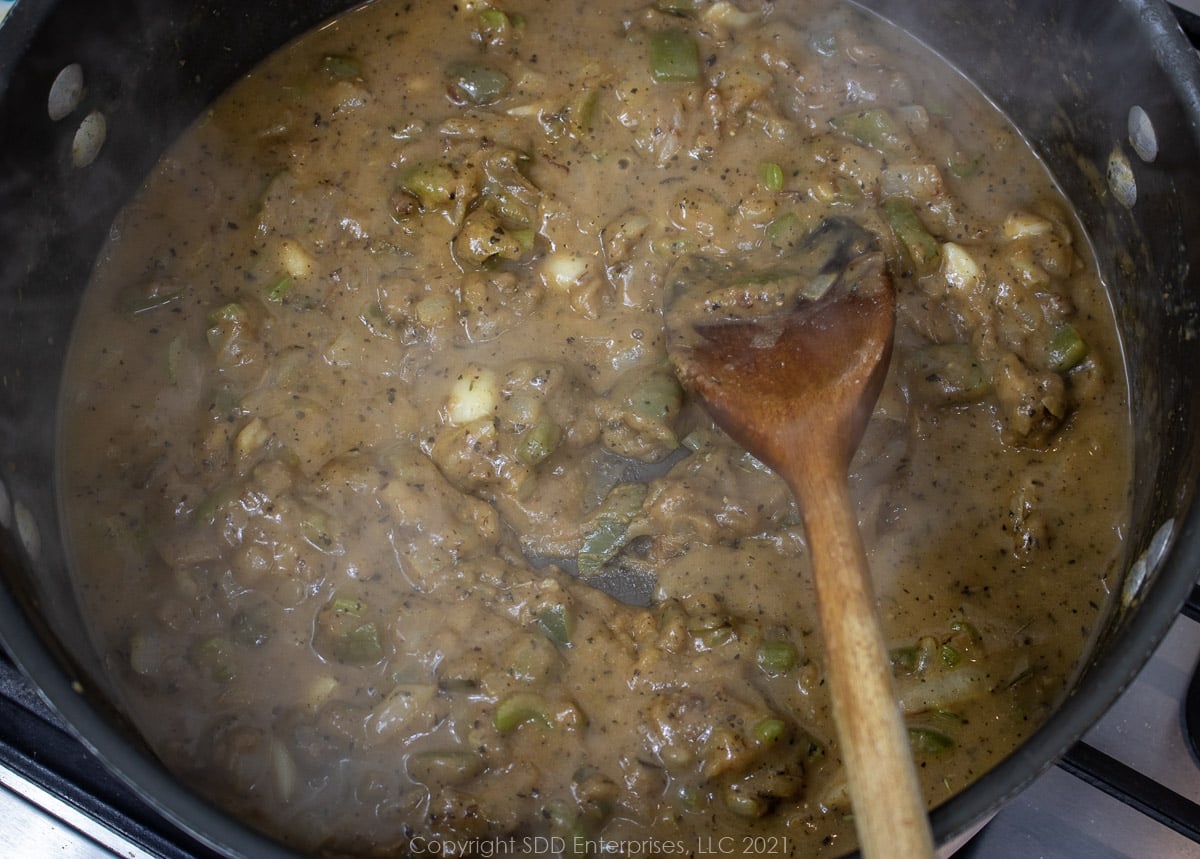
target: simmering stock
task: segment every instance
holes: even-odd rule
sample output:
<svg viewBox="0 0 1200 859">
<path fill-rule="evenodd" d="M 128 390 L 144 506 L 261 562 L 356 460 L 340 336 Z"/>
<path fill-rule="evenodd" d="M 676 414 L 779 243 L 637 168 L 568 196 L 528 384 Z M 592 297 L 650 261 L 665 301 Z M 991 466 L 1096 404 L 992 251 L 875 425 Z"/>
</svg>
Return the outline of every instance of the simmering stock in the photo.
<svg viewBox="0 0 1200 859">
<path fill-rule="evenodd" d="M 661 292 L 673 261 L 684 253 L 770 255 L 778 264 L 729 284 L 728 300 L 820 286 L 825 263 L 860 241 L 883 248 L 899 295 L 894 363 L 850 477 L 920 774 L 931 806 L 970 783 L 1049 715 L 1104 614 L 1122 549 L 1130 466 L 1123 365 L 1106 296 L 1068 206 L 1018 135 L 966 83 L 900 36 L 838 4 L 662 0 L 440 2 L 377 0 L 300 39 L 241 81 L 170 151 L 117 223 L 78 322 L 64 407 L 62 492 L 80 591 L 123 704 L 152 747 L 183 781 L 303 851 L 389 855 L 472 852 L 841 854 L 853 841 L 798 513 L 780 479 L 731 443 L 683 393 L 665 361 Z"/>
</svg>

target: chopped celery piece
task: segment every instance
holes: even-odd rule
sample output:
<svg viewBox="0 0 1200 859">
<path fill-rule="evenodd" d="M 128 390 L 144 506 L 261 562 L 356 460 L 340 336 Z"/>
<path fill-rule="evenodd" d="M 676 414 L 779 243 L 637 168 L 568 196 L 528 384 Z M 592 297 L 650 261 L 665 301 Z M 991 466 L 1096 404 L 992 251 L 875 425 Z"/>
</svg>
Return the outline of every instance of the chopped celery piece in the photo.
<svg viewBox="0 0 1200 859">
<path fill-rule="evenodd" d="M 500 70 L 490 66 L 471 63 L 459 63 L 452 66 L 448 71 L 451 92 L 459 102 L 481 106 L 494 103 L 506 94 L 510 84 L 508 76 Z"/>
<path fill-rule="evenodd" d="M 348 614 L 357 617 L 361 617 L 365 613 L 366 605 L 361 599 L 348 597 L 339 597 L 334 599 L 332 606 L 333 611 L 338 614 Z"/>
<path fill-rule="evenodd" d="M 197 522 L 207 524 L 213 524 L 224 507 L 238 500 L 241 494 L 240 486 L 226 485 L 217 488 L 202 500 L 193 511 L 193 519 Z"/>
<path fill-rule="evenodd" d="M 247 311 L 240 303 L 230 302 L 211 311 L 209 315 L 209 326 L 219 326 L 225 323 L 240 325 L 247 323 L 249 318 Z"/>
<path fill-rule="evenodd" d="M 917 755 L 932 756 L 943 754 L 953 749 L 955 744 L 952 738 L 942 733 L 926 727 L 909 727 L 908 731 L 911 747 Z"/>
<path fill-rule="evenodd" d="M 789 641 L 780 639 L 765 641 L 759 646 L 756 656 L 757 663 L 762 670 L 769 674 L 782 674 L 792 670 L 797 663 L 798 653 L 794 644 Z"/>
<path fill-rule="evenodd" d="M 517 459 L 527 465 L 535 465 L 545 460 L 555 451 L 562 439 L 562 430 L 556 423 L 550 420 L 543 420 L 521 436 L 516 453 Z"/>
<path fill-rule="evenodd" d="M 356 80 L 361 78 L 361 67 L 358 61 L 354 58 L 342 55 L 328 55 L 323 58 L 321 65 L 322 70 L 330 77 L 334 79 Z"/>
<path fill-rule="evenodd" d="M 378 629 L 373 622 L 366 622 L 353 627 L 337 636 L 333 645 L 333 653 L 338 662 L 351 665 L 368 665 L 379 661 L 383 656 L 383 649 Z"/>
<path fill-rule="evenodd" d="M 497 730 L 503 733 L 511 732 L 526 722 L 537 721 L 549 728 L 554 724 L 544 700 L 540 695 L 530 692 L 518 692 L 508 697 L 498 705 L 494 715 L 494 724 Z"/>
<path fill-rule="evenodd" d="M 212 637 L 201 642 L 193 647 L 190 654 L 193 664 L 213 681 L 224 684 L 231 682 L 236 678 L 237 672 L 236 658 L 231 643 L 220 637 Z"/>
<path fill-rule="evenodd" d="M 983 638 L 977 627 L 966 621 L 955 621 L 949 626 L 952 633 L 965 635 L 969 640 L 970 644 L 975 645 L 982 644 Z"/>
<path fill-rule="evenodd" d="M 699 48 L 691 35 L 679 29 L 669 29 L 654 33 L 651 38 L 650 51 L 650 61 L 652 74 L 655 81 L 661 83 L 695 82 L 700 78 L 701 68 Z"/>
<path fill-rule="evenodd" d="M 271 626 L 269 617 L 264 605 L 258 605 L 238 612 L 231 620 L 231 636 L 236 643 L 248 646 L 256 647 L 264 644 L 271 638 Z"/>
<path fill-rule="evenodd" d="M 940 258 L 940 247 L 935 237 L 926 229 L 915 208 L 907 199 L 892 197 L 883 201 L 882 208 L 888 224 L 898 241 L 921 273 L 931 271 L 938 265 Z"/>
<path fill-rule="evenodd" d="M 981 153 L 973 157 L 964 156 L 960 153 L 950 159 L 948 165 L 949 172 L 956 178 L 968 178 L 976 176 L 982 172 L 984 157 Z"/>
<path fill-rule="evenodd" d="M 891 651 L 891 660 L 893 668 L 898 669 L 909 674 L 920 674 L 930 667 L 940 649 L 940 645 L 936 639 L 930 636 L 923 636 L 915 646 L 900 647 Z"/>
<path fill-rule="evenodd" d="M 892 649 L 889 654 L 892 667 L 908 674 L 917 673 L 920 661 L 920 650 L 915 646 L 905 646 Z"/>
<path fill-rule="evenodd" d="M 784 186 L 784 176 L 782 168 L 779 164 L 771 162 L 765 162 L 759 165 L 758 172 L 758 177 L 760 182 L 767 191 L 781 191 Z"/>
<path fill-rule="evenodd" d="M 800 220 L 796 213 L 788 211 L 781 214 L 768 224 L 764 230 L 768 241 L 775 247 L 782 248 L 796 245 L 806 237 L 806 233 Z"/>
<path fill-rule="evenodd" d="M 584 577 L 595 574 L 623 548 L 628 539 L 629 525 L 640 512 L 649 488 L 642 483 L 626 483 L 615 486 L 594 513 L 584 525 L 584 536 L 577 558 L 579 574 Z"/>
<path fill-rule="evenodd" d="M 493 33 L 499 34 L 507 31 L 510 26 L 510 20 L 507 14 L 501 10 L 492 8 L 480 10 L 479 17 L 481 25 L 487 30 Z"/>
<path fill-rule="evenodd" d="M 402 189 L 417 199 L 423 209 L 431 209 L 446 205 L 453 199 L 456 189 L 457 178 L 453 170 L 446 165 L 435 163 L 420 163 L 412 166 L 403 173 L 400 184 Z"/>
<path fill-rule="evenodd" d="M 1047 353 L 1050 369 L 1059 372 L 1069 371 L 1083 361 L 1087 354 L 1087 347 L 1085 342 L 1074 327 L 1068 323 L 1059 327 L 1049 342 Z"/>
<path fill-rule="evenodd" d="M 323 552 L 336 554 L 340 551 L 329 524 L 327 516 L 321 511 L 311 508 L 304 510 L 300 519 L 300 535 L 313 547 Z"/>
<path fill-rule="evenodd" d="M 657 0 L 655 5 L 658 10 L 664 13 L 680 17 L 685 17 L 695 12 L 698 7 L 698 0 Z"/>
<path fill-rule="evenodd" d="M 948 643 L 942 645 L 941 652 L 941 659 L 943 664 L 947 667 L 956 667 L 962 660 L 962 652 L 952 645 Z"/>
<path fill-rule="evenodd" d="M 531 228 L 507 229 L 508 236 L 513 239 L 521 250 L 522 254 L 528 254 L 533 250 L 536 237 L 535 231 Z"/>
<path fill-rule="evenodd" d="M 567 103 L 560 109 L 552 113 L 544 113 L 539 120 L 548 137 L 553 140 L 558 140 L 566 136 L 578 139 L 589 133 L 594 126 L 600 93 L 599 89 L 582 89 Z"/>
<path fill-rule="evenodd" d="M 994 390 L 992 376 L 986 365 L 976 357 L 970 344 L 949 344 L 934 344 L 915 351 L 911 355 L 908 362 L 912 393 L 916 398 L 925 402 L 941 404 L 963 404 L 980 401 Z"/>
<path fill-rule="evenodd" d="M 750 820 L 760 818 L 767 814 L 770 809 L 769 798 L 747 788 L 738 782 L 734 782 L 725 786 L 722 797 L 726 809 L 737 816 Z"/>
<path fill-rule="evenodd" d="M 567 646 L 571 645 L 574 623 L 574 618 L 566 605 L 558 604 L 543 609 L 537 616 L 538 626 L 551 640 L 560 645 Z"/>
<path fill-rule="evenodd" d="M 283 276 L 270 286 L 267 292 L 267 300 L 276 303 L 282 302 L 286 297 L 292 285 L 292 279 L 287 276 Z"/>
<path fill-rule="evenodd" d="M 165 370 L 168 383 L 172 385 L 178 384 L 181 366 L 188 348 L 183 337 L 178 336 L 171 339 L 167 346 L 165 358 Z"/>
<path fill-rule="evenodd" d="M 904 157 L 911 148 L 911 144 L 902 130 L 888 111 L 880 108 L 847 113 L 836 116 L 831 121 L 834 128 L 857 143 L 874 149 L 890 157 Z"/>
<path fill-rule="evenodd" d="M 682 406 L 683 398 L 683 391 L 675 373 L 666 370 L 652 372 L 637 378 L 625 395 L 624 401 L 634 413 L 640 417 L 653 420 L 667 419 L 676 414 Z"/>
</svg>

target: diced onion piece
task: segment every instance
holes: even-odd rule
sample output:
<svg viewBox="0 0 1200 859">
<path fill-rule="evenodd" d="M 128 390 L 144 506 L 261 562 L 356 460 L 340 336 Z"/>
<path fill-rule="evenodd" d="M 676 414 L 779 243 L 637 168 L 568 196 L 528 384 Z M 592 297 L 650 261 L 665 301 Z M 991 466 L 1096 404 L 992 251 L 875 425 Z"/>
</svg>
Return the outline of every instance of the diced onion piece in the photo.
<svg viewBox="0 0 1200 859">
<path fill-rule="evenodd" d="M 272 739 L 271 744 L 271 756 L 277 791 L 280 798 L 286 802 L 293 796 L 298 779 L 296 764 L 284 744 L 277 739 Z"/>
<path fill-rule="evenodd" d="M 942 272 L 947 283 L 956 290 L 963 292 L 972 292 L 977 286 L 981 276 L 981 271 L 980 267 L 973 257 L 960 245 L 948 242 L 942 245 Z"/>
<path fill-rule="evenodd" d="M 305 696 L 306 707 L 311 711 L 316 711 L 327 701 L 340 684 L 334 677 L 327 675 L 315 677 L 308 685 Z"/>
<path fill-rule="evenodd" d="M 311 276 L 314 272 L 316 267 L 314 258 L 302 247 L 300 243 L 292 239 L 285 239 L 280 242 L 277 251 L 277 258 L 284 271 L 292 278 L 298 279 Z"/>
<path fill-rule="evenodd" d="M 1003 225 L 1003 233 L 1007 239 L 1013 240 L 1022 238 L 1040 236 L 1048 234 L 1055 230 L 1052 222 L 1044 218 L 1031 213 L 1018 211 L 1006 216 Z"/>
<path fill-rule="evenodd" d="M 272 433 L 263 420 L 255 416 L 238 434 L 235 441 L 235 448 L 238 458 L 244 459 L 250 456 L 265 445 L 271 437 Z"/>
<path fill-rule="evenodd" d="M 408 725 L 425 713 L 436 694 L 436 687 L 431 684 L 406 684 L 398 687 L 389 694 L 375 712 L 375 732 L 380 736 L 391 735 Z"/>
<path fill-rule="evenodd" d="M 726 0 L 719 0 L 707 9 L 702 16 L 706 22 L 718 23 L 731 30 L 742 29 L 755 23 L 761 17 L 758 13 L 742 11 L 733 3 Z"/>
<path fill-rule="evenodd" d="M 499 384 L 495 373 L 487 368 L 471 365 L 455 380 L 446 404 L 446 414 L 449 421 L 456 425 L 463 425 L 490 416 L 498 405 L 499 399 Z"/>
<path fill-rule="evenodd" d="M 548 285 L 564 291 L 568 290 L 583 279 L 589 269 L 588 261 L 579 255 L 573 254 L 558 253 L 552 255 L 547 259 L 543 268 L 543 273 Z"/>
<path fill-rule="evenodd" d="M 415 307 L 417 319 L 425 328 L 433 328 L 452 319 L 456 311 L 454 299 L 450 295 L 439 294 L 428 296 L 418 301 Z"/>
<path fill-rule="evenodd" d="M 130 666 L 135 673 L 144 676 L 152 675 L 160 669 L 162 658 L 162 650 L 161 643 L 157 635 L 147 632 L 139 632 L 132 636 L 129 643 L 129 656 Z"/>
</svg>

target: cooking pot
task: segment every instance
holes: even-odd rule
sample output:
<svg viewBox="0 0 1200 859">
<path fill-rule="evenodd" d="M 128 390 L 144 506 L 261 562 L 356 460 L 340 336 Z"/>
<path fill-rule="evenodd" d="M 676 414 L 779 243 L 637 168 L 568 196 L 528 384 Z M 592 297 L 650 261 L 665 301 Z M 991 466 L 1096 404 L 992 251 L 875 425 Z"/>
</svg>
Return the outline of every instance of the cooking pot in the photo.
<svg viewBox="0 0 1200 859">
<path fill-rule="evenodd" d="M 101 660 L 89 642 L 69 580 L 55 497 L 56 416 L 64 354 L 81 293 L 115 214 L 164 150 L 215 96 L 277 46 L 346 6 L 346 0 L 59 0 L 21 0 L 0 26 L 0 635 L 12 656 L 89 747 L 163 814 L 224 855 L 264 857 L 288 852 L 222 813 L 172 779 L 112 707 Z M 1200 174 L 1200 64 L 1161 0 L 868 0 L 864 5 L 903 26 L 968 74 L 1017 124 L 1063 185 L 1095 244 L 1128 352 L 1136 461 L 1124 585 L 1066 700 L 1045 725 L 997 766 L 932 813 L 935 835 L 944 842 L 968 830 L 1052 764 L 1112 703 L 1155 649 L 1200 571 L 1200 510 L 1194 502 L 1200 471 L 1200 396 L 1193 375 L 1200 362 L 1200 239 Z"/>
</svg>

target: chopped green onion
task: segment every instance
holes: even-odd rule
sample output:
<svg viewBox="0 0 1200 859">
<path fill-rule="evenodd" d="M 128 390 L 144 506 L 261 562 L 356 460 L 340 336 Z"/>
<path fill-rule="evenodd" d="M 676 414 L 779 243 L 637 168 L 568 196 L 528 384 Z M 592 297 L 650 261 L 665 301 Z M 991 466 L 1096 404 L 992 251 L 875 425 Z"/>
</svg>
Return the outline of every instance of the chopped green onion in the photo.
<svg viewBox="0 0 1200 859">
<path fill-rule="evenodd" d="M 773 745 L 783 738 L 787 731 L 787 724 L 781 719 L 774 717 L 765 717 L 753 726 L 753 735 L 756 741 L 764 745 Z"/>
<path fill-rule="evenodd" d="M 784 176 L 782 168 L 779 164 L 771 162 L 765 162 L 759 165 L 758 172 L 758 176 L 759 180 L 765 189 L 769 191 L 781 191 L 784 186 Z"/>
<path fill-rule="evenodd" d="M 690 34 L 678 29 L 669 29 L 655 33 L 651 36 L 650 51 L 650 61 L 652 74 L 655 81 L 661 83 L 671 83 L 694 82 L 700 78 L 701 68 L 699 50 L 697 44 Z"/>
</svg>

